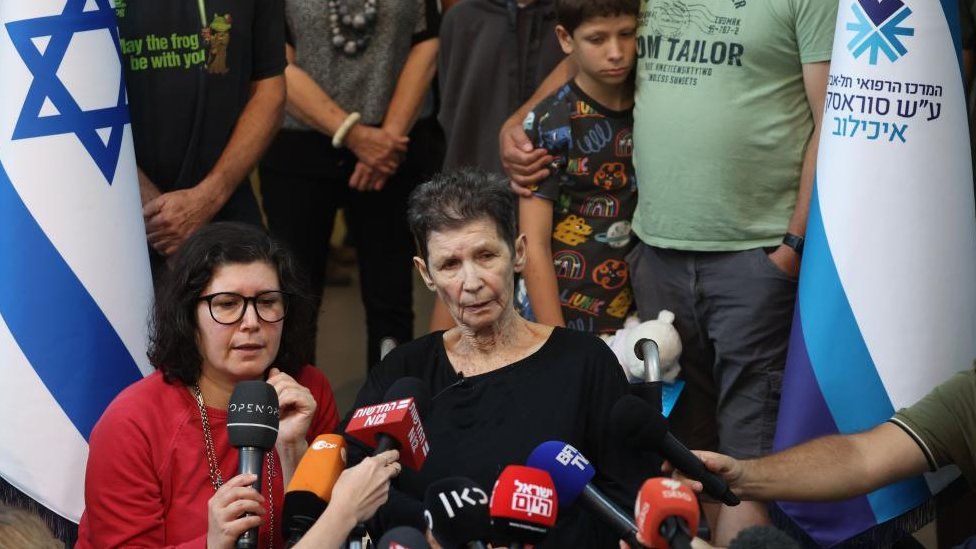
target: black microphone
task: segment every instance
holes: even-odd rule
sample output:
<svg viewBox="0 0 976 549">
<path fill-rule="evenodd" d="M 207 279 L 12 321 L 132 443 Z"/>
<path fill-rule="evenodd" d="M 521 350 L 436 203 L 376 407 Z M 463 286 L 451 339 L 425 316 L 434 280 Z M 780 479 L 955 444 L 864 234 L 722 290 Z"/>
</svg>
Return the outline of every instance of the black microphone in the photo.
<svg viewBox="0 0 976 549">
<path fill-rule="evenodd" d="M 727 505 L 734 506 L 740 504 L 740 499 L 733 493 L 724 480 L 707 470 L 703 463 L 685 446 L 669 432 L 666 419 L 650 405 L 639 398 L 631 395 L 626 395 L 617 401 L 611 410 L 609 428 L 613 436 L 620 440 L 628 442 L 632 447 L 657 451 L 677 469 L 690 478 L 701 482 L 707 494 Z"/>
<path fill-rule="evenodd" d="M 483 540 L 490 539 L 491 530 L 488 494 L 472 480 L 464 477 L 449 477 L 431 483 L 426 490 L 424 502 L 427 525 L 437 542 L 445 549 L 486 549 Z"/>
<path fill-rule="evenodd" d="M 730 542 L 729 549 L 799 549 L 800 545 L 793 539 L 781 530 L 771 526 L 753 526 L 740 531 L 738 535 Z"/>
<path fill-rule="evenodd" d="M 273 448 L 277 438 L 279 422 L 279 403 L 274 387 L 260 380 L 238 382 L 233 391 L 228 407 L 227 429 L 230 444 L 239 449 L 239 457 L 238 474 L 255 474 L 257 478 L 252 487 L 260 493 L 262 484 L 262 466 L 265 453 Z M 236 547 L 240 549 L 254 549 L 258 547 L 258 526 L 244 532 L 237 541 Z"/>
<path fill-rule="evenodd" d="M 377 549 L 430 549 L 430 545 L 427 542 L 423 533 L 413 528 L 405 526 L 400 526 L 387 531 L 379 540 L 376 545 Z"/>
</svg>

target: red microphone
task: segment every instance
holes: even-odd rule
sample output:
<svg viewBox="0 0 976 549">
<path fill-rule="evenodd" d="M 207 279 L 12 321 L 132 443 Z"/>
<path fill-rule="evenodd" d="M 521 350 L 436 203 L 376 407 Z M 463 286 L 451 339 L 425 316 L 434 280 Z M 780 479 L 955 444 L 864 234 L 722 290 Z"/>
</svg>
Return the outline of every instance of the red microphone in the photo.
<svg viewBox="0 0 976 549">
<path fill-rule="evenodd" d="M 430 398 L 426 387 L 421 380 L 409 377 L 398 379 L 387 391 L 385 397 L 389 402 L 359 408 L 354 413 L 346 428 L 346 433 L 374 449 L 374 453 L 380 453 L 395 448 L 400 450 L 400 463 L 417 471 L 422 467 L 429 452 L 429 446 L 421 420 L 430 406 Z"/>
<path fill-rule="evenodd" d="M 678 481 L 669 478 L 655 477 L 645 481 L 639 493 L 635 506 L 635 520 L 638 527 L 637 539 L 642 544 L 653 549 L 685 549 L 691 547 L 691 541 L 697 531 L 700 515 L 699 505 L 696 497 L 692 490 Z"/>
<path fill-rule="evenodd" d="M 506 545 L 512 548 L 520 548 L 524 544 L 536 544 L 542 541 L 556 522 L 558 506 L 557 496 L 552 478 L 546 471 L 530 467 L 509 464 L 502 472 L 496 482 L 492 492 L 490 503 L 490 514 L 493 529 L 496 539 L 492 540 L 493 545 Z"/>
</svg>

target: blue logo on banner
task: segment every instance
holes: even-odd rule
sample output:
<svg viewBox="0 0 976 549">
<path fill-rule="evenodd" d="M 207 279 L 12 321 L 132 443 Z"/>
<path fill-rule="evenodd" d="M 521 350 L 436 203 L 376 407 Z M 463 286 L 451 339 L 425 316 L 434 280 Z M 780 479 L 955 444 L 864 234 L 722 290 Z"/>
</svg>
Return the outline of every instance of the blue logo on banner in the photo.
<svg viewBox="0 0 976 549">
<path fill-rule="evenodd" d="M 901 26 L 902 22 L 911 15 L 912 11 L 900 0 L 858 0 L 850 5 L 857 22 L 847 22 L 846 29 L 855 33 L 854 37 L 848 42 L 847 47 L 855 58 L 860 58 L 863 53 L 869 51 L 869 64 L 877 65 L 879 52 L 883 53 L 890 62 L 894 62 L 907 53 L 907 49 L 901 40 L 901 36 L 914 36 L 915 28 Z"/>
<path fill-rule="evenodd" d="M 109 183 L 113 180 L 120 154 L 124 127 L 129 121 L 121 61 L 119 65 L 119 89 L 112 106 L 85 111 L 79 105 L 57 73 L 75 33 L 105 29 L 110 35 L 120 60 L 121 56 L 115 13 L 109 0 L 93 0 L 97 10 L 85 11 L 86 0 L 68 0 L 61 15 L 50 16 L 7 23 L 6 28 L 16 49 L 33 76 L 32 82 L 12 136 L 13 140 L 68 134 L 73 134 L 78 138 Z M 58 112 L 41 115 L 47 101 Z M 103 141 L 97 130 L 107 132 L 108 137 Z M 104 63 L 102 59 L 92 59 L 90 63 Z"/>
</svg>

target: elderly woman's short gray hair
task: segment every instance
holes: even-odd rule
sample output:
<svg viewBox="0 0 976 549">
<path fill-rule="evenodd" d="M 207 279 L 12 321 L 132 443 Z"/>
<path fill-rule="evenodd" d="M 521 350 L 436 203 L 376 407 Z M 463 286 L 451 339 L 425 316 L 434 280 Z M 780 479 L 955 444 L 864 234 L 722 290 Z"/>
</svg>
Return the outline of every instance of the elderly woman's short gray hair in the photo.
<svg viewBox="0 0 976 549">
<path fill-rule="evenodd" d="M 501 175 L 470 168 L 463 168 L 455 171 L 437 174 L 428 182 L 421 185 L 413 191 L 409 199 L 408 222 L 424 259 L 428 259 L 428 239 L 432 231 L 442 231 L 459 228 L 471 222 L 486 219 L 494 223 L 500 237 L 513 251 L 517 232 L 515 195 L 509 188 L 507 180 Z"/>
</svg>

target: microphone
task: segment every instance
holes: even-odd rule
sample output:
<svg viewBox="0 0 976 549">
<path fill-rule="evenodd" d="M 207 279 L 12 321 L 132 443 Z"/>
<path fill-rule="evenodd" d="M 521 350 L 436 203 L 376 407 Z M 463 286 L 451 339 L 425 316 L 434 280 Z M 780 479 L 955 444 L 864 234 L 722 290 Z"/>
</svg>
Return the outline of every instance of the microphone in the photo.
<svg viewBox="0 0 976 549">
<path fill-rule="evenodd" d="M 558 504 L 558 498 L 552 478 L 545 470 L 529 467 L 509 464 L 502 472 L 495 484 L 490 501 L 490 515 L 494 534 L 493 545 L 504 545 L 512 549 L 521 549 L 524 544 L 537 544 L 541 542 L 556 523 Z"/>
<path fill-rule="evenodd" d="M 284 497 L 283 510 L 283 521 L 288 547 L 292 546 L 300 540 L 325 510 L 328 503 L 331 499 L 331 492 L 338 478 L 345 468 L 345 440 L 341 435 L 325 434 L 316 438 L 302 457 L 288 486 Z"/>
<path fill-rule="evenodd" d="M 625 395 L 616 402 L 611 411 L 609 425 L 612 435 L 621 440 L 628 441 L 631 446 L 643 449 L 651 449 L 657 451 L 677 469 L 690 478 L 701 482 L 706 493 L 726 505 L 733 506 L 740 504 L 740 499 L 733 493 L 724 480 L 707 470 L 703 463 L 686 447 L 669 432 L 665 418 L 651 406 L 639 398 L 631 395 Z"/>
<path fill-rule="evenodd" d="M 678 481 L 663 477 L 655 477 L 645 481 L 638 495 L 635 505 L 635 515 L 638 526 L 637 540 L 644 546 L 665 549 L 690 549 L 692 540 L 697 529 L 700 517 L 700 511 L 697 499 L 692 490 Z"/>
<path fill-rule="evenodd" d="M 272 450 L 277 439 L 279 420 L 279 405 L 277 395 L 274 388 L 262 380 L 241 381 L 236 384 L 229 402 L 227 424 L 228 437 L 231 445 L 239 449 L 239 459 L 238 474 L 251 473 L 258 477 L 252 487 L 260 493 L 262 481 L 262 466 L 265 452 Z M 244 532 L 237 540 L 236 547 L 240 549 L 257 549 L 259 528 L 255 527 Z"/>
<path fill-rule="evenodd" d="M 377 549 L 430 549 L 430 545 L 427 542 L 424 534 L 413 528 L 405 526 L 400 526 L 387 531 L 379 540 L 376 545 Z"/>
<path fill-rule="evenodd" d="M 611 527 L 616 535 L 628 542 L 631 547 L 637 547 L 636 540 L 637 527 L 627 513 L 598 490 L 591 482 L 596 472 L 588 460 L 573 446 L 559 441 L 547 441 L 536 447 L 532 452 L 526 462 L 528 466 L 540 469 L 549 473 L 555 485 L 560 503 L 564 507 L 571 505 L 579 498 L 581 505 Z"/>
<path fill-rule="evenodd" d="M 487 493 L 472 480 L 464 477 L 449 477 L 431 483 L 426 490 L 424 502 L 427 525 L 437 542 L 445 549 L 486 549 L 485 540 L 490 538 L 489 499 Z"/>
<path fill-rule="evenodd" d="M 729 549 L 800 549 L 800 545 L 786 533 L 772 526 L 753 526 L 740 531 L 738 535 L 730 542 Z"/>
<path fill-rule="evenodd" d="M 400 461 L 403 465 L 418 471 L 422 466 L 429 452 L 429 446 L 421 421 L 430 407 L 430 397 L 428 389 L 420 379 L 413 377 L 405 377 L 398 380 L 386 391 L 384 403 L 360 408 L 355 411 L 346 428 L 346 433 L 370 447 L 374 448 L 374 455 L 391 449 L 400 449 Z"/>
</svg>

